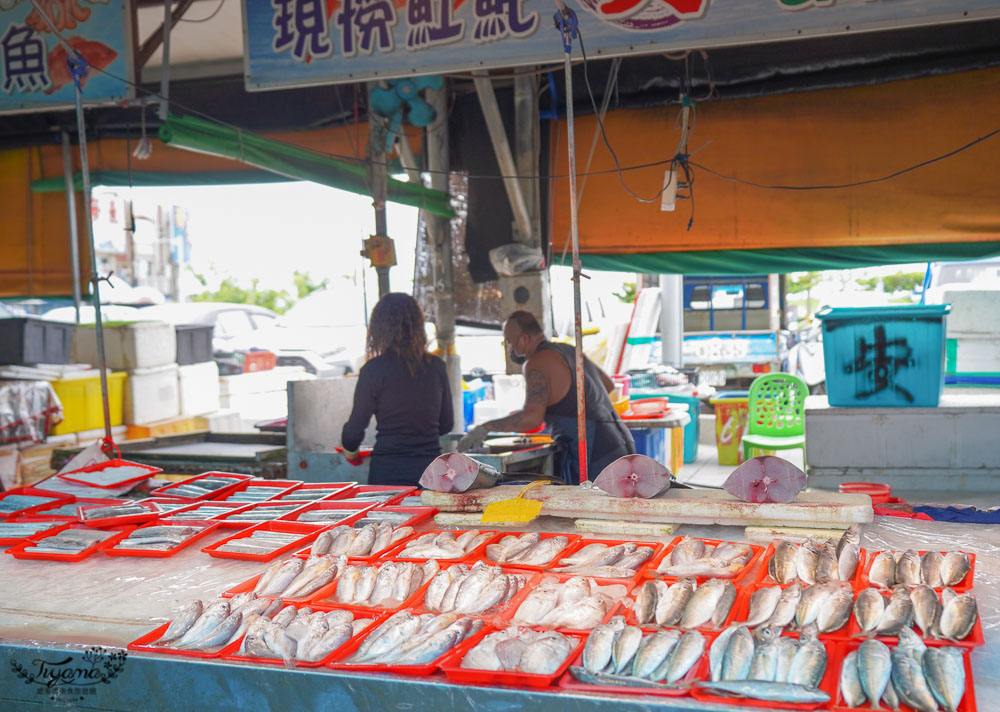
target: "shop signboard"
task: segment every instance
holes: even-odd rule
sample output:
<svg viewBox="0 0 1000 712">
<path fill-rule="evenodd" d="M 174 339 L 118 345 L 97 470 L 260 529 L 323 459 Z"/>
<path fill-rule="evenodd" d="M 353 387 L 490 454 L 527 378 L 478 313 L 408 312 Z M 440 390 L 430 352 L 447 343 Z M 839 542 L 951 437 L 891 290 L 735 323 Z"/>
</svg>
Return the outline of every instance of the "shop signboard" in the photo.
<svg viewBox="0 0 1000 712">
<path fill-rule="evenodd" d="M 555 0 L 243 0 L 245 85 L 249 91 L 530 65 L 544 65 L 563 61 L 563 47 L 559 31 L 554 27 Z M 1000 17 L 1000 1 L 988 0 L 564 0 L 577 14 L 584 47 L 590 58 L 737 45 Z M 574 58 L 580 58 L 580 41 L 575 41 Z"/>
<path fill-rule="evenodd" d="M 75 101 L 73 80 L 67 61 L 68 50 L 55 34 L 86 60 L 88 71 L 81 81 L 83 102 L 87 104 L 113 103 L 130 98 L 134 95 L 129 84 L 133 79 L 132 43 L 129 18 L 130 4 L 124 0 L 40 0 L 36 6 L 46 13 L 48 23 L 30 0 L 0 0 L 0 113 L 44 111 L 73 106 Z"/>
</svg>

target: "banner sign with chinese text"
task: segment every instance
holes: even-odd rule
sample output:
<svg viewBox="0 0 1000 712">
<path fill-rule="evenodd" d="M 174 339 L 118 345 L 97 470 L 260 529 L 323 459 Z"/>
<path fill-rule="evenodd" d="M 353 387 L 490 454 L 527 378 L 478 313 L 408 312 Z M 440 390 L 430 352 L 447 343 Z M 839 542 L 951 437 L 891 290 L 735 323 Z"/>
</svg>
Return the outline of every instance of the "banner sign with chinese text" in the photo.
<svg viewBox="0 0 1000 712">
<path fill-rule="evenodd" d="M 558 62 L 564 57 L 561 37 L 553 22 L 555 0 L 243 0 L 245 73 L 247 90 L 324 84 Z M 771 41 L 1000 17 L 999 0 L 564 0 L 576 11 L 585 49 L 591 58 Z M 574 42 L 573 58 L 580 58 L 580 42 Z"/>
<path fill-rule="evenodd" d="M 133 96 L 129 84 L 134 79 L 128 4 L 123 0 L 39 0 L 38 5 L 47 15 L 49 24 L 28 0 L 0 0 L 0 112 L 46 111 L 73 105 L 75 88 L 67 60 L 67 50 L 53 33 L 52 28 L 88 63 L 87 74 L 81 80 L 83 102 L 89 104 L 120 101 Z"/>
</svg>

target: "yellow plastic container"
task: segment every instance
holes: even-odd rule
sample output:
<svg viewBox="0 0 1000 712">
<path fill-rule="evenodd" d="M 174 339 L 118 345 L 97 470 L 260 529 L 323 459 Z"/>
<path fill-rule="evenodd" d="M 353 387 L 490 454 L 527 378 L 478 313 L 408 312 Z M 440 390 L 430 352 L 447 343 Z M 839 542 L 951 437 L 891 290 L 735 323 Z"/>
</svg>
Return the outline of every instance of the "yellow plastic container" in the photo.
<svg viewBox="0 0 1000 712">
<path fill-rule="evenodd" d="M 52 434 L 59 435 L 103 428 L 104 424 L 100 376 L 96 371 L 90 376 L 63 379 L 52 382 L 52 386 L 62 405 L 63 411 L 63 421 L 52 428 Z M 123 422 L 123 397 L 125 380 L 128 375 L 124 372 L 109 372 L 107 376 L 111 426 L 120 426 Z"/>
<path fill-rule="evenodd" d="M 737 466 L 743 462 L 742 439 L 748 421 L 749 399 L 743 395 L 735 396 L 731 394 L 720 394 L 719 398 L 709 400 L 716 410 L 716 437 L 718 452 L 718 464 L 723 465 Z"/>
<path fill-rule="evenodd" d="M 679 474 L 684 462 L 684 427 L 670 428 L 670 459 L 669 468 L 674 475 Z"/>
</svg>

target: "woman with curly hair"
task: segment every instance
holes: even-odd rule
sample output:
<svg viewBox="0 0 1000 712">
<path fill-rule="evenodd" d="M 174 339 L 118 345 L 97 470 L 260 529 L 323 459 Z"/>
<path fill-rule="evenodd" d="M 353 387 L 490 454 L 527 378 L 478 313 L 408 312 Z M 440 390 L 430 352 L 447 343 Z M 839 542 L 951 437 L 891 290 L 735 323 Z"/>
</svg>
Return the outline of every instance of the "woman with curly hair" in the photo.
<svg viewBox="0 0 1000 712">
<path fill-rule="evenodd" d="M 451 395 L 445 364 L 441 359 L 428 353 L 423 313 L 412 296 L 401 293 L 390 293 L 381 298 L 373 309 L 367 335 L 367 361 L 360 371 L 351 414 L 342 431 L 342 444 L 349 461 L 357 461 L 357 452 L 372 415 L 376 418 L 376 442 L 370 459 L 369 484 L 415 485 L 428 464 L 441 453 L 439 437 L 451 431 L 454 423 Z"/>
</svg>

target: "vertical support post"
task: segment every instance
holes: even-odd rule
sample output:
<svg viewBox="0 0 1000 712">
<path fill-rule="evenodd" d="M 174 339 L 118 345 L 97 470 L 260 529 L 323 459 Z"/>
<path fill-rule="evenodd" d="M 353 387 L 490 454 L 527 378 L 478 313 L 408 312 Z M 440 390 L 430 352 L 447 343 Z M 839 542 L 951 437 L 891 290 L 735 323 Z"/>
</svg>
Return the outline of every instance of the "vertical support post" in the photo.
<svg viewBox="0 0 1000 712">
<path fill-rule="evenodd" d="M 73 293 L 73 299 L 75 314 L 75 323 L 80 324 L 81 283 L 80 276 L 79 240 L 77 221 L 74 176 L 71 154 L 69 133 L 61 130 L 63 165 L 68 214 Z"/>
<path fill-rule="evenodd" d="M 368 145 L 369 181 L 372 191 L 373 205 L 375 212 L 375 234 L 388 237 L 386 206 L 387 196 L 387 156 L 384 149 L 385 127 L 376 122 L 372 111 L 371 90 L 377 85 L 369 81 L 368 86 L 368 116 L 369 140 Z M 378 290 L 380 299 L 390 292 L 389 266 L 377 266 Z"/>
<path fill-rule="evenodd" d="M 438 346 L 446 363 L 455 419 L 453 432 L 465 432 L 462 388 L 462 375 L 460 357 L 455 348 L 455 313 L 451 223 L 450 219 L 425 212 L 428 241 L 432 251 L 432 287 L 434 291 L 435 319 Z M 449 152 L 447 79 L 441 89 L 426 89 L 427 99 L 436 112 L 435 121 L 426 129 L 428 165 L 430 172 L 430 188 L 449 193 L 450 156 Z"/>
<path fill-rule="evenodd" d="M 782 327 L 782 301 L 780 297 L 779 274 L 769 274 L 767 278 L 769 313 L 769 331 L 777 333 Z"/>
<path fill-rule="evenodd" d="M 170 52 L 170 39 L 173 22 L 171 15 L 172 0 L 164 0 L 164 11 L 160 87 L 160 93 L 161 99 L 158 110 L 158 115 L 161 120 L 166 120 L 169 112 L 169 74 Z"/>
<path fill-rule="evenodd" d="M 661 296 L 660 326 L 661 330 L 661 363 L 677 368 L 683 366 L 683 275 L 668 274 L 659 276 L 659 285 Z"/>
<path fill-rule="evenodd" d="M 535 177 L 538 173 L 538 153 L 540 149 L 540 127 L 538 107 L 537 79 L 533 68 L 529 67 L 522 73 L 516 73 L 514 80 L 515 134 L 514 139 L 515 164 L 523 198 L 529 217 L 531 229 L 530 235 L 521 235 L 522 241 L 534 247 L 539 246 L 541 241 L 540 182 Z"/>
</svg>

